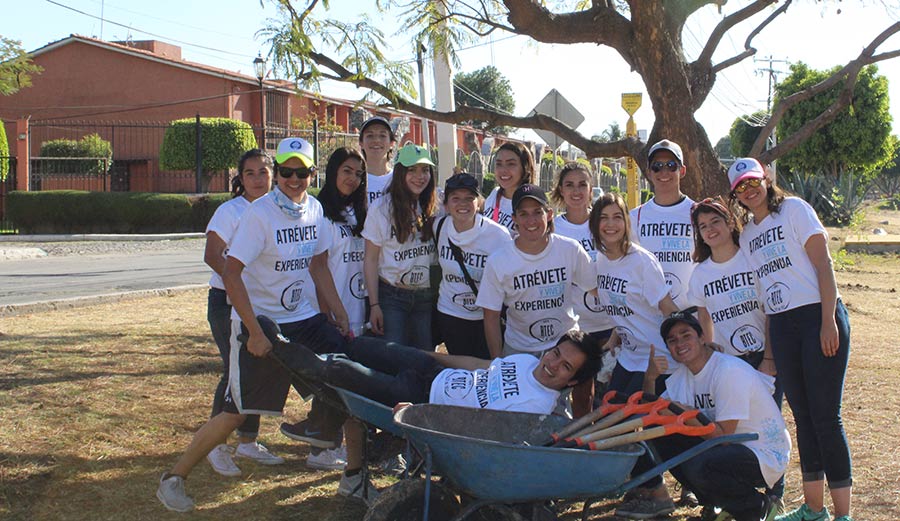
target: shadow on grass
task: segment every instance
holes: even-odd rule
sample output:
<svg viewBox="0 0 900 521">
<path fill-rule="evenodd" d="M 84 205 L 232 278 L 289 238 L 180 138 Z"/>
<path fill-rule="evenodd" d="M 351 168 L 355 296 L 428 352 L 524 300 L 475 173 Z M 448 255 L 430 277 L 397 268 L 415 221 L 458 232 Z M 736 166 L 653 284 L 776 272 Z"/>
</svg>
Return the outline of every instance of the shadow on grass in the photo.
<svg viewBox="0 0 900 521">
<path fill-rule="evenodd" d="M 244 478 L 224 478 L 214 473 L 204 461 L 200 463 L 187 482 L 187 492 L 196 500 L 197 510 L 189 515 L 169 513 L 157 500 L 155 493 L 160 475 L 176 461 L 178 455 L 120 457 L 95 460 L 69 456 L 51 456 L 44 454 L 0 453 L 5 476 L 0 481 L 0 499 L 4 504 L 10 519 L 46 520 L 65 519 L 275 519 L 309 519 L 319 521 L 360 521 L 365 513 L 365 506 L 321 489 L 330 485 L 337 486 L 339 472 L 316 472 L 305 469 L 299 461 L 293 460 L 280 467 L 262 467 L 241 459 Z"/>
</svg>

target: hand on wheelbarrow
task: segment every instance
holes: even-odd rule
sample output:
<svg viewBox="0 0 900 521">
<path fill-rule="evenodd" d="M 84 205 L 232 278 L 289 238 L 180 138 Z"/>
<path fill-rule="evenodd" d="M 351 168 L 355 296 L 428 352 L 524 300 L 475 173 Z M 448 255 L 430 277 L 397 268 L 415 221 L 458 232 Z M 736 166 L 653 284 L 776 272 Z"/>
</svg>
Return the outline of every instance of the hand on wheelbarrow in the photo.
<svg viewBox="0 0 900 521">
<path fill-rule="evenodd" d="M 556 443 L 554 446 L 562 448 L 572 448 L 581 444 L 576 440 L 595 431 L 601 430 L 616 424 L 623 419 L 636 414 L 648 414 L 657 404 L 662 403 L 667 406 L 670 401 L 659 398 L 652 394 L 639 391 L 631 395 L 624 406 L 597 422 L 577 432 L 571 437 L 561 442 Z"/>
<path fill-rule="evenodd" d="M 705 436 L 710 434 L 716 429 L 715 424 L 711 422 L 702 415 L 699 410 L 694 409 L 681 413 L 674 422 L 658 426 L 589 443 L 579 448 L 587 448 L 591 450 L 606 450 L 623 445 L 662 437 L 674 434 L 680 434 L 688 436 Z"/>
</svg>

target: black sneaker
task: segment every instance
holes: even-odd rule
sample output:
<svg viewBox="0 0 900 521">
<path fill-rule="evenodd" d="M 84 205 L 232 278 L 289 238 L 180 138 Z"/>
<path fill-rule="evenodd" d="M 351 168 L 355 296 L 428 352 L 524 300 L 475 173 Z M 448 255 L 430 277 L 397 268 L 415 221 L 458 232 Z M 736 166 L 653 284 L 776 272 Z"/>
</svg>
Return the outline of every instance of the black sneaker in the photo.
<svg viewBox="0 0 900 521">
<path fill-rule="evenodd" d="M 293 440 L 307 443 L 315 447 L 325 449 L 332 449 L 338 446 L 338 440 L 334 440 L 335 436 L 323 432 L 317 428 L 307 419 L 294 424 L 286 423 L 282 423 L 280 427 L 280 432 L 287 437 Z"/>
</svg>

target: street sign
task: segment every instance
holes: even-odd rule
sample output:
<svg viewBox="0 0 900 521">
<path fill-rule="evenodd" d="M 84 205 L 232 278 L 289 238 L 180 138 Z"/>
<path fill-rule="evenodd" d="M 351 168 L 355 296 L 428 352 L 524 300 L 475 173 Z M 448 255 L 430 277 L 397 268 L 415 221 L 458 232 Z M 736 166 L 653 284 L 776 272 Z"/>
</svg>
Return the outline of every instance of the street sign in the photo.
<svg viewBox="0 0 900 521">
<path fill-rule="evenodd" d="M 631 117 L 641 105 L 642 101 L 642 93 L 622 93 L 622 107 Z"/>
<path fill-rule="evenodd" d="M 578 127 L 585 119 L 583 115 L 567 100 L 554 88 L 532 109 L 528 116 L 538 113 L 553 117 L 574 129 Z M 554 150 L 558 149 L 564 140 L 551 131 L 540 129 L 533 129 L 539 136 L 544 141 Z"/>
</svg>

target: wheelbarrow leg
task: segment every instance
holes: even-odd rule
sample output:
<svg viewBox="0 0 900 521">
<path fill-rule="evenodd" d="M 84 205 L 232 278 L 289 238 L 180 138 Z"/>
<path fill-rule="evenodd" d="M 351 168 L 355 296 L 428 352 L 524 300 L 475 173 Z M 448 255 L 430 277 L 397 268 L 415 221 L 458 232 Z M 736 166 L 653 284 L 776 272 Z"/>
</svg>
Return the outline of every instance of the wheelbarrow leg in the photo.
<svg viewBox="0 0 900 521">
<path fill-rule="evenodd" d="M 424 500 L 423 521 L 428 521 L 430 508 L 431 479 L 432 475 L 432 459 L 431 452 L 427 444 L 424 448 L 424 455 L 426 464 L 425 467 L 425 489 Z"/>
</svg>

